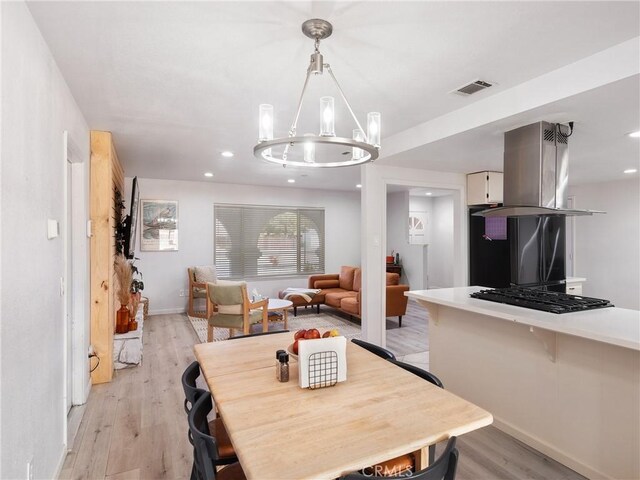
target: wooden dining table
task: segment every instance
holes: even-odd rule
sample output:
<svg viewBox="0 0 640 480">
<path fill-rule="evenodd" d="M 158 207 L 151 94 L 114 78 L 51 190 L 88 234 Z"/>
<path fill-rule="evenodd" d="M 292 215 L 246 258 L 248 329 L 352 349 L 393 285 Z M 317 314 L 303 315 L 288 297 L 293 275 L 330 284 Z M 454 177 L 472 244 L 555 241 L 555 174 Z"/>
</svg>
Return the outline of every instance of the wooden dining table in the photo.
<svg viewBox="0 0 640 480">
<path fill-rule="evenodd" d="M 427 460 L 426 448 L 430 445 L 492 424 L 492 415 L 481 408 L 445 390 L 441 389 L 352 343 L 347 343 L 347 380 L 332 387 L 311 390 L 298 387 L 298 365 L 294 358 L 290 363 L 290 382 L 282 383 L 276 380 L 275 351 L 287 348 L 293 341 L 293 334 L 288 332 L 195 345 L 195 354 L 247 478 L 251 480 L 290 479 L 331 479 L 410 452 L 417 452 L 418 469 L 425 467 Z"/>
</svg>

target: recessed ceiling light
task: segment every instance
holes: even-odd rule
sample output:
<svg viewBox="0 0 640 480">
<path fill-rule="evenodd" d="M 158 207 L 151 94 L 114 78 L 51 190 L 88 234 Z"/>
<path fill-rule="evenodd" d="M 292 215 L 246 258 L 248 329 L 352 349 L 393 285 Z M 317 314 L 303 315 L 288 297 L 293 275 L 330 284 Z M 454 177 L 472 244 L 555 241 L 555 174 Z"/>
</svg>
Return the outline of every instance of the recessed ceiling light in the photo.
<svg viewBox="0 0 640 480">
<path fill-rule="evenodd" d="M 636 173 L 637 171 L 637 169 L 627 169 L 622 173 L 629 174 Z"/>
<path fill-rule="evenodd" d="M 357 184 L 356 187 L 357 188 L 362 188 L 362 185 L 361 184 Z"/>
<path fill-rule="evenodd" d="M 288 179 L 288 183 L 295 183 L 295 179 Z"/>
<path fill-rule="evenodd" d="M 431 193 L 433 192 L 426 192 L 425 195 L 430 196 L 434 195 Z"/>
<path fill-rule="evenodd" d="M 640 138 L 640 131 L 637 131 L 633 132 L 628 134 L 628 135 L 633 138 Z"/>
<path fill-rule="evenodd" d="M 208 177 L 212 177 L 215 175 L 211 172 L 207 172 L 203 174 L 205 175 L 203 176 Z"/>
<path fill-rule="evenodd" d="M 223 157 L 230 158 L 234 156 L 234 153 L 230 151 L 223 151 L 221 154 Z"/>
</svg>

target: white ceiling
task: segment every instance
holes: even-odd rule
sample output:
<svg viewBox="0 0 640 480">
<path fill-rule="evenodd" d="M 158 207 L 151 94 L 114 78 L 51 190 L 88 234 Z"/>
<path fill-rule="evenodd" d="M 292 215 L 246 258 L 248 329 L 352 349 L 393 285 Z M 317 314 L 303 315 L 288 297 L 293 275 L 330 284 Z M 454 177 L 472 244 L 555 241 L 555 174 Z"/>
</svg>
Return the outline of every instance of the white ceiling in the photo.
<svg viewBox="0 0 640 480">
<path fill-rule="evenodd" d="M 503 161 L 503 143 L 504 132 L 539 121 L 562 122 L 574 121 L 574 133 L 569 139 L 569 172 L 570 184 L 576 184 L 620 179 L 630 177 L 622 172 L 630 167 L 640 169 L 640 139 L 628 137 L 628 133 L 640 130 L 640 76 L 636 75 L 620 81 L 531 110 L 525 113 L 504 119 L 400 154 L 380 160 L 379 162 L 398 166 L 464 173 L 486 170 L 502 171 Z"/>
<path fill-rule="evenodd" d="M 326 18 L 334 24 L 334 35 L 320 45 L 361 121 L 371 109 L 382 112 L 384 138 L 640 35 L 639 2 L 235 2 L 29 2 L 29 7 L 91 128 L 112 131 L 127 174 L 145 177 L 204 181 L 203 172 L 212 171 L 216 182 L 287 186 L 286 178 L 296 178 L 296 187 L 353 189 L 360 176 L 359 168 L 316 170 L 284 168 L 256 160 L 251 153 L 257 133 L 257 110 L 260 103 L 273 103 L 276 109 L 276 134 L 285 134 L 291 122 L 313 43 L 300 33 L 301 22 L 312 17 Z M 610 151 L 593 128 L 613 125 L 598 118 L 637 120 L 638 93 L 637 88 L 627 84 L 627 102 L 620 93 L 615 108 L 603 98 L 586 97 L 584 106 L 577 97 L 559 103 L 556 113 L 571 113 L 577 127 L 570 158 L 579 158 L 585 167 L 573 176 L 575 182 L 599 180 L 601 159 L 630 152 L 621 145 Z M 496 158 L 496 143 L 508 121 L 441 141 L 386 161 L 426 168 L 471 171 L 501 166 L 501 154 Z M 477 77 L 499 84 L 469 98 L 446 93 Z M 338 133 L 351 131 L 344 110 L 337 110 Z M 315 101 L 309 101 L 303 111 L 315 121 L 318 115 Z M 313 98 L 326 91 L 324 79 L 309 92 Z M 222 150 L 233 150 L 237 156 L 227 160 L 219 155 Z M 478 140 L 487 151 L 485 157 L 478 155 Z M 488 141 L 487 131 L 497 136 Z"/>
</svg>

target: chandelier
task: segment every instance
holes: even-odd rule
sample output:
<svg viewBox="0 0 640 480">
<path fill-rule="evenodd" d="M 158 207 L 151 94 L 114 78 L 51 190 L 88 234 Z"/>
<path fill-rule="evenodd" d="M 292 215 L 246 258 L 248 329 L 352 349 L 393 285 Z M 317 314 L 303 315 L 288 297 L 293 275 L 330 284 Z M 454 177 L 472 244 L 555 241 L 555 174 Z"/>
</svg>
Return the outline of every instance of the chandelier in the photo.
<svg viewBox="0 0 640 480">
<path fill-rule="evenodd" d="M 285 166 L 290 165 L 294 166 L 323 168 L 359 165 L 377 159 L 379 154 L 381 119 L 380 112 L 368 112 L 366 134 L 352 109 L 329 64 L 325 63 L 319 49 L 320 40 L 327 38 L 332 34 L 333 28 L 329 22 L 321 19 L 312 19 L 302 23 L 302 33 L 315 41 L 315 50 L 311 55 L 310 62 L 294 118 L 287 136 L 274 139 L 274 110 L 272 105 L 262 103 L 259 107 L 259 130 L 258 143 L 254 148 L 254 155 L 267 161 Z M 301 135 L 297 133 L 298 123 L 307 86 L 312 75 L 322 75 L 325 69 L 329 74 L 355 123 L 351 138 L 335 136 L 335 118 L 334 97 L 324 96 L 320 98 L 320 126 L 318 134 L 308 133 Z M 351 148 L 345 152 L 345 147 Z"/>
</svg>

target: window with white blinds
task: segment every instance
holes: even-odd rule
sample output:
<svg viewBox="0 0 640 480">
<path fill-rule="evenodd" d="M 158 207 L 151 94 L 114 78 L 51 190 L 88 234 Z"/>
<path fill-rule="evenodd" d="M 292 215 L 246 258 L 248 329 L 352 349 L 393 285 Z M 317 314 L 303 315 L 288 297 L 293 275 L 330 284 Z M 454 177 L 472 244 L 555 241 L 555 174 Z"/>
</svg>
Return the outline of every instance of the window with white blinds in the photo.
<svg viewBox="0 0 640 480">
<path fill-rule="evenodd" d="M 307 208 L 214 204 L 214 246 L 217 275 L 221 278 L 241 279 L 255 277 L 320 273 L 324 273 L 324 208 Z"/>
</svg>

